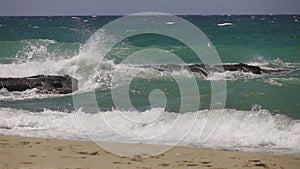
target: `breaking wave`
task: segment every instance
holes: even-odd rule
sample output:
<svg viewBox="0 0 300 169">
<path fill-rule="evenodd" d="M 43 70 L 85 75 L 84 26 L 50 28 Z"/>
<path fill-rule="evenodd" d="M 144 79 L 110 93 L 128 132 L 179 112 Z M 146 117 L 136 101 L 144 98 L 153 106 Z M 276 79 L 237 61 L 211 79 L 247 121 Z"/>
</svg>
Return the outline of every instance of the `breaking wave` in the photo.
<svg viewBox="0 0 300 169">
<path fill-rule="evenodd" d="M 219 110 L 202 110 L 195 112 L 181 114 L 169 112 L 165 112 L 162 108 L 154 108 L 143 112 L 131 111 L 121 111 L 117 110 L 87 114 L 80 110 L 69 113 L 57 111 L 45 110 L 41 112 L 32 112 L 24 110 L 19 110 L 7 108 L 0 108 L 0 133 L 4 134 L 50 138 L 57 138 L 81 140 L 89 140 L 89 136 L 85 133 L 85 129 L 78 120 L 78 115 L 82 115 L 88 123 L 96 128 L 91 132 L 89 132 L 90 136 L 100 141 L 104 141 L 130 143 L 137 143 L 162 144 L 171 145 L 177 142 L 176 138 L 179 133 L 171 133 L 170 136 L 162 140 L 155 137 L 158 133 L 167 131 L 173 123 L 177 116 L 185 116 L 185 124 L 178 124 L 183 126 L 189 123 L 195 122 L 190 132 L 179 145 L 203 147 L 201 146 L 216 148 L 229 148 L 250 151 L 258 151 L 276 153 L 285 153 L 290 154 L 300 152 L 300 121 L 292 119 L 283 115 L 272 115 L 269 111 L 262 109 L 247 111 L 240 111 L 231 109 Z M 204 125 L 215 120 L 207 117 L 216 113 L 220 119 L 217 128 L 210 138 L 202 144 L 199 139 L 201 135 L 207 133 L 201 133 Z M 146 121 L 142 123 L 134 123 L 127 119 L 124 120 L 123 115 L 130 119 L 147 119 L 160 116 L 160 119 L 155 121 Z M 116 131 L 106 127 L 105 124 L 97 124 L 100 118 L 105 118 Z M 148 138 L 146 139 L 135 139 L 133 138 Z"/>
</svg>

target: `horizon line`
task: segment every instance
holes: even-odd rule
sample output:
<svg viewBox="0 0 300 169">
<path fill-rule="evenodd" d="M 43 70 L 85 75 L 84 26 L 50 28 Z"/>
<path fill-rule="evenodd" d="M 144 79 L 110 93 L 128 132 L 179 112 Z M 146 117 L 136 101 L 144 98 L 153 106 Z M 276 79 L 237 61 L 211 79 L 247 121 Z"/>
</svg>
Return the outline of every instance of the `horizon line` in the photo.
<svg viewBox="0 0 300 169">
<path fill-rule="evenodd" d="M 119 17 L 131 15 L 135 14 L 139 14 L 137 13 L 134 13 L 130 14 L 54 14 L 48 15 L 44 14 L 38 15 L 32 14 L 12 15 L 1 15 L 0 13 L 0 17 L 40 17 L 55 17 L 64 16 L 68 17 L 68 16 L 72 17 L 81 16 L 94 16 L 98 17 L 103 16 L 119 16 Z M 250 16 L 252 15 L 261 16 L 284 15 L 300 15 L 300 13 L 243 13 L 225 14 L 198 14 L 190 13 L 188 14 L 171 14 L 169 15 L 180 16 Z M 135 15 L 138 16 L 144 16 L 142 15 Z M 168 14 L 170 13 L 165 13 Z M 157 13 L 159 13 L 158 11 Z"/>
</svg>

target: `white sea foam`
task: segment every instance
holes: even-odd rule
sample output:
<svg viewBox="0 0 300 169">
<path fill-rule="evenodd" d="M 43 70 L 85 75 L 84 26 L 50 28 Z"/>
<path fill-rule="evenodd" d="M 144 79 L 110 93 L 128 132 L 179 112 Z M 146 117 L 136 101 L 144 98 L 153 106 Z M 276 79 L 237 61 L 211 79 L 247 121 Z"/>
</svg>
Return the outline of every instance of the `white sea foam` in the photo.
<svg viewBox="0 0 300 169">
<path fill-rule="evenodd" d="M 39 137 L 45 137 L 64 138 L 81 139 L 81 137 L 86 138 L 81 127 L 78 123 L 76 117 L 74 113 L 70 114 L 63 112 L 59 112 L 55 111 L 45 110 L 42 112 L 32 112 L 24 110 L 19 110 L 4 108 L 0 108 L 0 115 L 1 119 L 0 126 L 0 132 L 3 134 L 8 134 L 28 136 Z"/>
<path fill-rule="evenodd" d="M 258 78 L 262 76 L 263 75 L 258 74 L 254 74 L 249 72 L 231 71 L 226 71 L 221 73 L 219 72 L 213 72 L 208 75 L 206 79 L 207 80 L 214 81 L 227 80 L 231 81 L 240 80 L 246 80 Z"/>
<path fill-rule="evenodd" d="M 232 26 L 234 24 L 232 23 L 224 22 L 226 23 L 220 23 L 216 25 L 220 27 L 225 26 Z"/>
<path fill-rule="evenodd" d="M 292 77 L 286 78 L 280 77 L 282 78 L 270 78 L 265 80 L 265 82 L 271 85 L 282 87 L 283 86 L 287 86 L 292 85 L 297 86 L 295 85 L 300 85 L 300 79 L 298 78 Z"/>
<path fill-rule="evenodd" d="M 22 40 L 23 48 L 18 51 L 16 55 L 16 58 L 18 62 L 19 62 L 40 61 L 46 58 L 49 58 L 50 53 L 48 51 L 48 47 L 49 45 L 57 43 L 55 40 L 45 39 L 33 39 L 29 40 Z"/>
<path fill-rule="evenodd" d="M 1 100 L 8 101 L 24 100 L 29 99 L 39 99 L 44 98 L 57 97 L 62 96 L 59 94 L 47 94 L 39 93 L 39 90 L 35 88 L 26 90 L 21 92 L 20 91 L 16 91 L 10 92 L 5 88 L 1 88 L 0 91 L 0 102 Z"/>
<path fill-rule="evenodd" d="M 281 87 L 284 86 L 284 83 L 278 81 L 274 78 L 268 78 L 270 79 L 265 79 L 264 82 L 270 85 Z"/>
<path fill-rule="evenodd" d="M 171 25 L 175 24 L 174 23 L 173 21 L 169 21 L 167 22 L 166 23 L 166 24 Z"/>
<path fill-rule="evenodd" d="M 77 21 L 77 20 L 81 20 L 80 19 L 79 17 L 72 17 L 70 18 Z"/>
<path fill-rule="evenodd" d="M 104 141 L 133 143 L 137 142 L 155 144 L 172 144 L 177 142 L 177 135 L 183 133 L 168 133 L 171 135 L 161 140 L 158 136 L 160 133 L 167 132 L 172 125 L 177 116 L 184 116 L 186 121 L 184 125 L 195 121 L 194 125 L 191 131 L 181 143 L 181 145 L 192 146 L 206 146 L 216 148 L 232 148 L 251 151 L 261 151 L 283 153 L 300 153 L 300 121 L 292 119 L 282 115 L 273 115 L 266 110 L 248 111 L 241 111 L 229 109 L 223 110 L 202 110 L 197 112 L 180 114 L 166 112 L 161 108 L 154 108 L 145 112 L 129 111 L 122 111 L 116 110 L 91 114 L 87 114 L 79 110 L 76 112 L 69 113 L 47 110 L 40 112 L 34 112 L 5 108 L 0 108 L 0 133 L 36 137 L 46 137 L 85 140 L 89 139 L 84 128 L 79 121 L 77 113 L 95 129 L 89 131 L 90 136 L 97 140 Z M 204 125 L 216 119 L 207 118 L 216 116 L 220 118 L 217 128 L 210 138 L 204 144 L 200 144 L 199 139 Z M 104 117 L 113 130 L 102 123 L 99 125 L 99 119 Z M 148 123 L 149 118 L 157 119 Z M 143 121 L 140 123 L 135 123 L 132 121 Z M 148 138 L 146 139 L 135 139 L 137 138 Z M 147 122 L 142 120 L 147 118 Z"/>
</svg>

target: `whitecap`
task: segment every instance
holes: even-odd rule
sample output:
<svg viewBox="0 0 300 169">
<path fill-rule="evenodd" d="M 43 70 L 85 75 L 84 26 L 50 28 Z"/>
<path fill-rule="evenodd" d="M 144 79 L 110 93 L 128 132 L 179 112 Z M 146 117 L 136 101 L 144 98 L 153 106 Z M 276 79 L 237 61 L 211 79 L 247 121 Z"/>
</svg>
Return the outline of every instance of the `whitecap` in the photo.
<svg viewBox="0 0 300 169">
<path fill-rule="evenodd" d="M 168 25 L 173 25 L 175 23 L 173 21 L 169 21 L 165 23 Z"/>
<path fill-rule="evenodd" d="M 220 23 L 216 25 L 221 27 L 222 26 L 232 26 L 233 24 L 234 23 L 229 23 L 225 22 L 227 23 Z"/>
<path fill-rule="evenodd" d="M 81 20 L 80 19 L 79 17 L 71 17 L 71 19 L 77 20 Z"/>
</svg>

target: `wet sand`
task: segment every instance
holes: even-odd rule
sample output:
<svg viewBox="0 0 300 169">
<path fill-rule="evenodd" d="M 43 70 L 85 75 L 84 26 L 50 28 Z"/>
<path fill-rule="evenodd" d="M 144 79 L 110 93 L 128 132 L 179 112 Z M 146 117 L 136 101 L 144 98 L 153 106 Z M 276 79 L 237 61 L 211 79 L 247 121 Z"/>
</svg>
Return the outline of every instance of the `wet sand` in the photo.
<svg viewBox="0 0 300 169">
<path fill-rule="evenodd" d="M 54 139 L 32 138 L 13 136 L 8 136 L 0 135 L 0 168 L 9 169 L 19 168 L 26 169 L 32 168 L 35 169 L 54 169 L 58 168 L 81 169 L 93 168 L 102 169 L 167 169 L 171 168 L 194 169 L 198 168 L 221 169 L 233 169 L 250 168 L 261 169 L 265 168 L 272 169 L 297 169 L 300 165 L 300 157 L 281 155 L 275 155 L 254 153 L 242 152 L 230 150 L 219 150 L 204 148 L 176 147 L 165 153 L 155 156 L 151 156 L 147 158 L 142 158 L 142 154 L 137 154 L 131 158 L 117 156 L 102 149 L 92 141 L 79 141 Z M 130 150 L 138 149 L 142 152 L 145 149 L 162 146 L 136 144 L 135 145 L 108 143 L 112 146 L 129 147 Z"/>
</svg>

